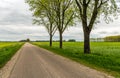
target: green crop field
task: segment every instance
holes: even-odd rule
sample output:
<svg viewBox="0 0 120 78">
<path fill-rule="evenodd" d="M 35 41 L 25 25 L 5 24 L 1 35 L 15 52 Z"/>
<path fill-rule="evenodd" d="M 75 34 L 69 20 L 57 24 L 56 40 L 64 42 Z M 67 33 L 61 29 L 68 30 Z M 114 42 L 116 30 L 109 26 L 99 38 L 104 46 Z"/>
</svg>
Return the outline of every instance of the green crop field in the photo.
<svg viewBox="0 0 120 78">
<path fill-rule="evenodd" d="M 49 44 L 48 42 L 34 42 L 33 44 L 37 45 L 41 47 L 49 50 L 54 52 L 55 53 L 59 54 L 63 56 L 67 57 L 80 63 L 95 69 L 105 72 L 116 77 L 116 78 L 120 78 L 120 42 L 91 42 L 91 54 L 83 54 L 83 43 L 81 42 L 65 42 L 64 41 L 63 46 L 64 44 L 63 49 L 59 49 L 59 44 L 58 42 L 54 42 L 53 45 L 52 49 L 51 47 L 50 49 Z"/>
<path fill-rule="evenodd" d="M 8 62 L 11 58 L 23 44 L 24 43 L 14 42 L 0 42 L 0 68 L 2 68 L 7 62 L 7 60 Z"/>
</svg>

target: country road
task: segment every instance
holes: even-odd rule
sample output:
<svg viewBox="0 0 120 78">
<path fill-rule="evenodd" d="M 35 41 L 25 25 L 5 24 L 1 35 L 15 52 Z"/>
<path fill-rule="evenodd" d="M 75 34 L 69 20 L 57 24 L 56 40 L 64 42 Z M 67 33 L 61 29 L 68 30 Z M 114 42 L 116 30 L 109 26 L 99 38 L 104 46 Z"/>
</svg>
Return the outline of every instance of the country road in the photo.
<svg viewBox="0 0 120 78">
<path fill-rule="evenodd" d="M 21 53 L 20 51 L 20 55 L 16 63 L 13 68 L 9 77 L 10 78 L 112 78 L 110 77 L 109 77 L 105 74 L 84 66 L 75 62 L 61 56 L 55 54 L 46 50 L 33 45 L 29 43 L 26 43 L 22 48 Z"/>
</svg>

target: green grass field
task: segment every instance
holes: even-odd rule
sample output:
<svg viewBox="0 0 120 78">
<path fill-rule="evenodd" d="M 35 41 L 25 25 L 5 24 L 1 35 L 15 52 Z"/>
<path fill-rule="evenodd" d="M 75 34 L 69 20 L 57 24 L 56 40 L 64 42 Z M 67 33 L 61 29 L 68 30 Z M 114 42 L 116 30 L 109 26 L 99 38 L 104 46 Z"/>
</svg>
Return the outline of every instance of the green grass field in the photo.
<svg viewBox="0 0 120 78">
<path fill-rule="evenodd" d="M 83 43 L 81 42 L 65 42 L 64 41 L 63 46 L 64 44 L 63 49 L 59 49 L 59 44 L 58 42 L 54 42 L 53 45 L 52 49 L 51 47 L 50 49 L 49 44 L 48 42 L 34 42 L 33 44 L 37 45 L 41 47 L 49 50 L 54 52 L 55 53 L 59 54 L 63 56 L 67 57 L 80 63 L 95 69 L 105 72 L 116 77 L 116 78 L 120 78 L 120 43 L 118 42 L 91 42 L 91 52 L 93 53 L 89 54 L 83 54 Z"/>
<path fill-rule="evenodd" d="M 11 58 L 23 44 L 24 43 L 14 42 L 0 42 L 0 68 L 2 68 L 7 62 L 7 60 L 8 62 Z"/>
</svg>

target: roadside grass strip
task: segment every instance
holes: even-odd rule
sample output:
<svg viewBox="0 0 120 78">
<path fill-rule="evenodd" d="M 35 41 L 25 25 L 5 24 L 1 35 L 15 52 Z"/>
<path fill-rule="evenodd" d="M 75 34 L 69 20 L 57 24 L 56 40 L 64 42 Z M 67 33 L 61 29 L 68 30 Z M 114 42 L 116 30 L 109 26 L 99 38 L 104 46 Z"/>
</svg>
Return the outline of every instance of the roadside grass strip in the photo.
<svg viewBox="0 0 120 78">
<path fill-rule="evenodd" d="M 11 58 L 21 47 L 24 43 L 14 42 L 0 42 L 0 68 L 2 68 Z"/>
</svg>

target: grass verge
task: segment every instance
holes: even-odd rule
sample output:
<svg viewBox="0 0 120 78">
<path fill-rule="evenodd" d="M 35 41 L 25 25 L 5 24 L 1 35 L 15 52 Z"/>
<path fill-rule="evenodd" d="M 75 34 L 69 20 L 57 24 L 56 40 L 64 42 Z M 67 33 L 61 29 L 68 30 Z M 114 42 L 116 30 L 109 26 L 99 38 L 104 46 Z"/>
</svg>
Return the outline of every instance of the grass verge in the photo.
<svg viewBox="0 0 120 78">
<path fill-rule="evenodd" d="M 0 68 L 2 68 L 11 58 L 21 47 L 24 43 L 11 42 L 7 43 L 9 42 L 4 43 L 6 42 L 2 43 L 4 42 L 0 43 Z"/>
</svg>

